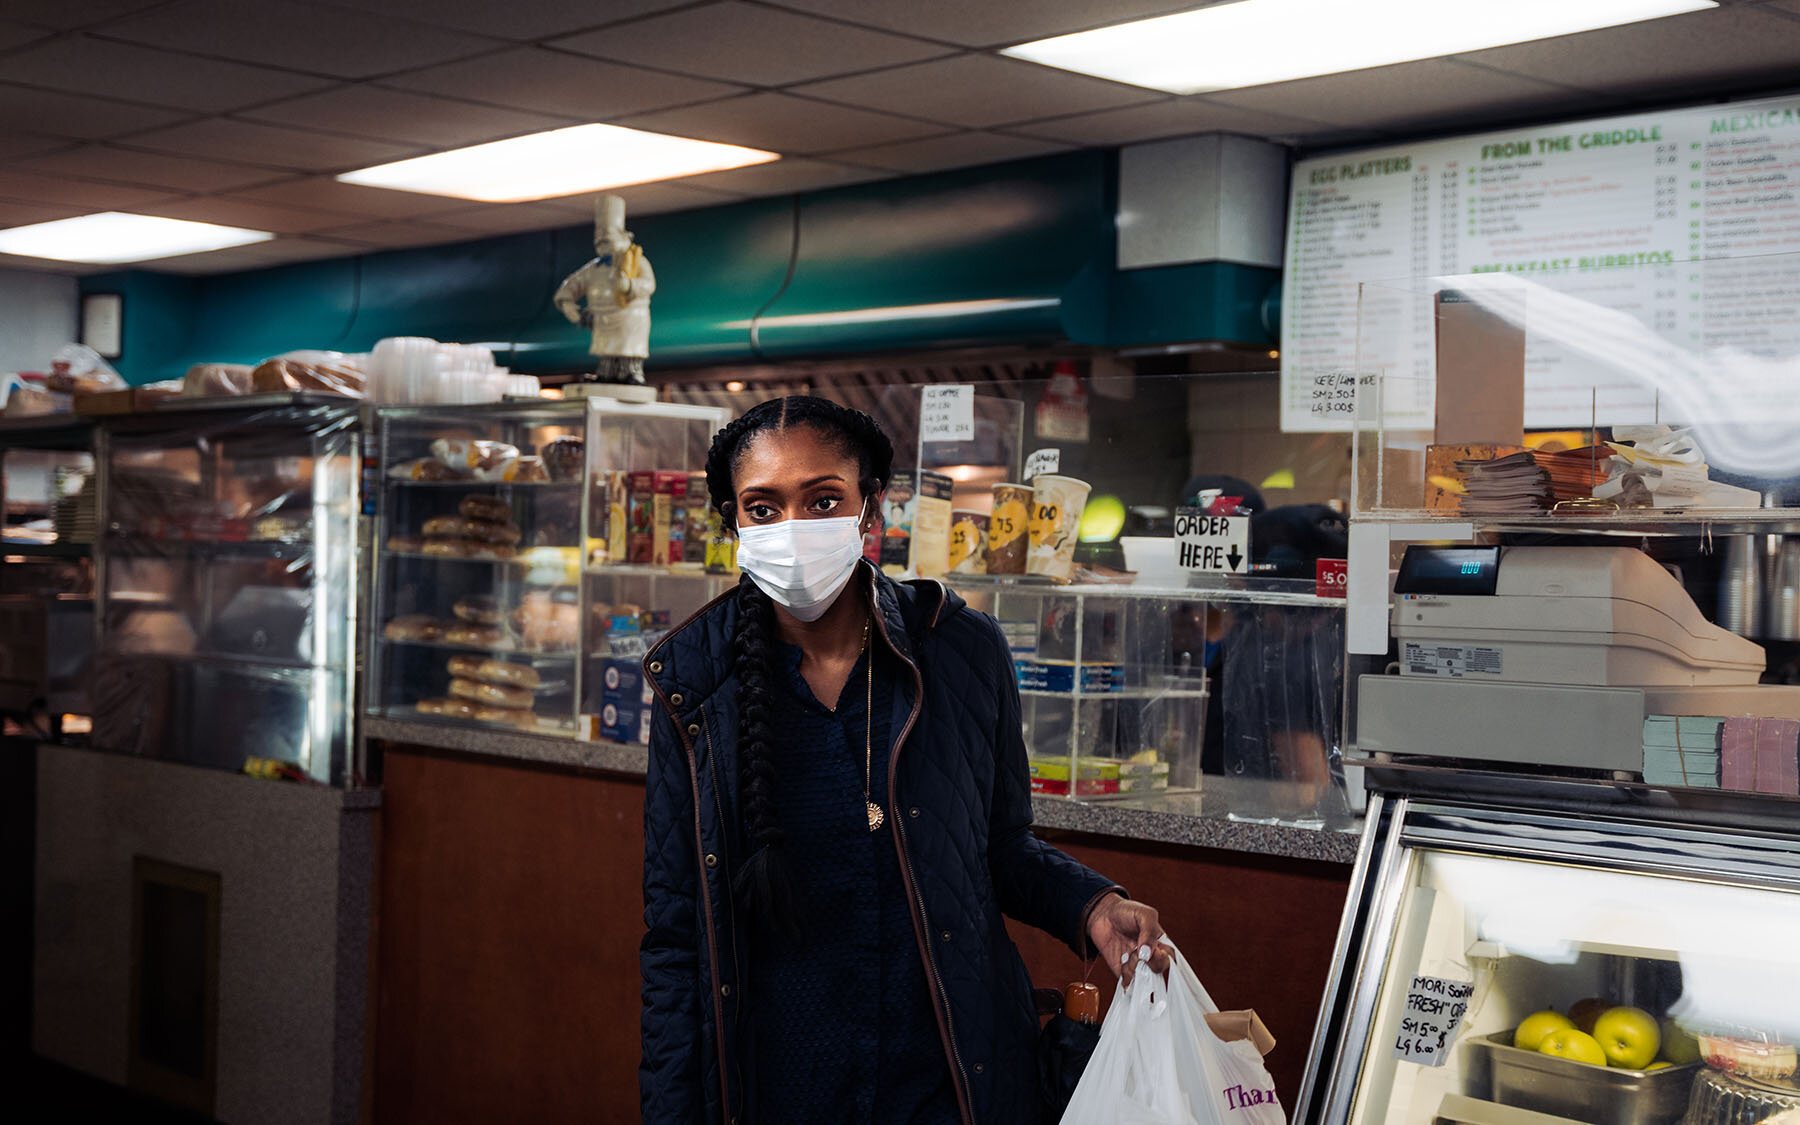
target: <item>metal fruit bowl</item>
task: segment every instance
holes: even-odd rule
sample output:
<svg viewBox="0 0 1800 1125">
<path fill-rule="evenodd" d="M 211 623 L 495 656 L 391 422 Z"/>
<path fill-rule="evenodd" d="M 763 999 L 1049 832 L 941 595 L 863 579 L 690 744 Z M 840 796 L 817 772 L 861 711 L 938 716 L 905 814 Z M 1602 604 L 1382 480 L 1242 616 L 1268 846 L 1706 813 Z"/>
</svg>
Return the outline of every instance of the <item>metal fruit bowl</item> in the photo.
<svg viewBox="0 0 1800 1125">
<path fill-rule="evenodd" d="M 1488 1087 L 1486 1095 L 1490 1101 L 1597 1125 L 1675 1125 L 1686 1112 L 1690 1087 L 1701 1066 L 1698 1062 L 1643 1071 L 1593 1065 L 1512 1046 L 1513 1029 L 1467 1040 L 1469 1048 L 1487 1057 Z"/>
</svg>

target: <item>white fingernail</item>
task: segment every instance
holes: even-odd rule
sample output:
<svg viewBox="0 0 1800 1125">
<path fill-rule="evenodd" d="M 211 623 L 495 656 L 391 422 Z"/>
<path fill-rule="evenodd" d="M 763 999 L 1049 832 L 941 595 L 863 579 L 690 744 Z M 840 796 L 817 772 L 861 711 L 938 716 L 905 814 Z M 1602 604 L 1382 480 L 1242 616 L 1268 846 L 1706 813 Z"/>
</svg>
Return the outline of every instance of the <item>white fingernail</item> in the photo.
<svg viewBox="0 0 1800 1125">
<path fill-rule="evenodd" d="M 1138 952 L 1139 960 L 1147 962 L 1151 956 L 1151 949 L 1147 946 L 1141 946 Z"/>
<path fill-rule="evenodd" d="M 1121 955 L 1121 964 L 1128 964 L 1130 960 L 1130 953 L 1128 952 Z"/>
</svg>

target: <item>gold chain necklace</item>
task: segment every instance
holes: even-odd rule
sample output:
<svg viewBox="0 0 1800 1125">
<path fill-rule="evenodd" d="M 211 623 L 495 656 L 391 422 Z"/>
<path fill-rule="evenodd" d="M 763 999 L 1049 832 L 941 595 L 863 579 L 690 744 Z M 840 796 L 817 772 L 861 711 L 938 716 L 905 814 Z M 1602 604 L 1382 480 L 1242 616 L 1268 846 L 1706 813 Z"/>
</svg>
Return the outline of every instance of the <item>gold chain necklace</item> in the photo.
<svg viewBox="0 0 1800 1125">
<path fill-rule="evenodd" d="M 864 795 L 869 829 L 872 833 L 880 828 L 885 819 L 883 810 L 870 797 L 872 770 L 872 734 L 873 722 L 872 699 L 873 677 L 873 654 L 869 646 L 871 622 L 865 618 L 862 642 L 862 651 L 867 663 L 866 674 L 865 733 L 865 776 Z"/>
</svg>

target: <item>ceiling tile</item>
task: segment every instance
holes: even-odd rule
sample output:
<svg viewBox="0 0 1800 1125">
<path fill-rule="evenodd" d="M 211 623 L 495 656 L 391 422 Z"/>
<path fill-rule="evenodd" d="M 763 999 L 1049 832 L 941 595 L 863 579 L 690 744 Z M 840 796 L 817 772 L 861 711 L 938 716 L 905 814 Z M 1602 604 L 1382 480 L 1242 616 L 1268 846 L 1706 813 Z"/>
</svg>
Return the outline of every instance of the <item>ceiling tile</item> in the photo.
<svg viewBox="0 0 1800 1125">
<path fill-rule="evenodd" d="M 786 153 L 815 153 L 859 143 L 870 144 L 904 140 L 950 131 L 947 127 L 896 116 L 809 100 L 771 92 L 717 101 L 628 118 L 619 122 L 636 128 L 750 146 Z"/>
<path fill-rule="evenodd" d="M 233 159 L 304 171 L 348 170 L 416 154 L 417 146 L 402 146 L 227 119 L 215 118 L 136 135 L 133 144 L 154 150 L 229 160 Z"/>
<path fill-rule="evenodd" d="M 91 213 L 92 209 L 63 204 L 24 202 L 16 202 L 0 199 L 0 229 L 5 229 L 66 218 L 85 213 Z"/>
<path fill-rule="evenodd" d="M 0 254 L 0 268 L 74 276 L 84 276 L 108 272 L 119 269 L 119 265 L 64 262 L 5 254 Z"/>
<path fill-rule="evenodd" d="M 1010 132 L 1084 146 L 1103 147 L 1205 132 L 1229 132 L 1269 137 L 1299 137 L 1337 128 L 1324 123 L 1217 104 L 1201 98 L 1179 98 L 1154 103 L 1010 126 Z"/>
<path fill-rule="evenodd" d="M 22 46 L 44 37 L 51 33 L 48 29 L 7 22 L 0 22 L 0 49 L 7 49 Z M 11 59 L 7 65 L 11 67 Z"/>
<path fill-rule="evenodd" d="M 178 200 L 142 208 L 144 213 L 284 234 L 302 234 L 345 225 L 350 216 L 285 207 L 262 201 L 215 196 Z"/>
<path fill-rule="evenodd" d="M 469 200 L 343 183 L 329 176 L 309 176 L 284 181 L 235 193 L 239 198 L 263 200 L 279 204 L 328 211 L 370 219 L 406 219 L 434 213 L 469 208 Z"/>
<path fill-rule="evenodd" d="M 633 215 L 650 215 L 717 205 L 735 200 L 742 196 L 689 186 L 685 183 L 659 182 L 613 190 L 610 194 L 617 194 L 625 199 L 628 219 Z M 592 221 L 591 200 L 582 200 L 586 221 Z"/>
<path fill-rule="evenodd" d="M 222 112 L 323 88 L 328 80 L 263 68 L 195 57 L 85 36 L 54 39 L 5 58 L 7 80 L 77 93 L 93 94 L 202 112 Z"/>
<path fill-rule="evenodd" d="M 497 41 L 366 12 L 320 8 L 287 0 L 186 0 L 107 24 L 104 33 L 110 37 L 218 57 L 347 78 L 363 78 L 467 57 L 493 48 Z"/>
<path fill-rule="evenodd" d="M 9 169 L 0 169 L 0 198 L 18 201 L 73 206 L 86 210 L 133 209 L 141 205 L 171 198 L 171 192 L 127 186 L 66 180 L 58 177 L 37 175 Z"/>
<path fill-rule="evenodd" d="M 396 141 L 416 146 L 452 148 L 570 125 L 569 119 L 480 105 L 372 86 L 350 85 L 253 110 L 240 115 L 252 119 Z"/>
<path fill-rule="evenodd" d="M 1007 0 L 1003 3 L 962 0 L 908 0 L 904 4 L 885 0 L 773 0 L 778 6 L 824 15 L 866 25 L 968 46 L 995 46 L 1012 44 L 1203 6 L 1201 0 Z"/>
<path fill-rule="evenodd" d="M 1584 104 L 1583 95 L 1564 86 L 1500 73 L 1446 59 L 1431 59 L 1357 71 L 1207 94 L 1208 101 L 1285 116 L 1314 118 L 1336 125 L 1383 128 L 1437 124 L 1465 124 L 1521 112 L 1562 112 Z"/>
<path fill-rule="evenodd" d="M 202 253 L 152 260 L 138 267 L 155 272 L 201 275 L 259 269 L 300 262 L 355 256 L 368 250 L 368 245 L 303 239 L 279 238 L 266 242 Z"/>
<path fill-rule="evenodd" d="M 129 105 L 120 102 L 27 87 L 0 84 L 0 130 L 16 130 L 86 139 L 100 139 L 125 135 L 179 121 L 190 115 L 166 109 Z"/>
<path fill-rule="evenodd" d="M 964 55 L 858 76 L 795 87 L 793 92 L 827 100 L 977 128 L 1060 115 L 1092 111 L 1158 100 L 1165 96 L 1155 91 L 1088 78 L 1024 62 L 985 55 Z"/>
<path fill-rule="evenodd" d="M 4 11 L 9 19 L 63 30 L 92 25 L 165 2 L 165 0 L 82 0 L 75 2 L 68 0 L 6 0 Z"/>
<path fill-rule="evenodd" d="M 473 236 L 469 230 L 444 225 L 398 221 L 358 224 L 320 232 L 330 238 L 347 240 L 387 248 L 438 244 L 470 240 Z"/>
<path fill-rule="evenodd" d="M 283 175 L 266 168 L 204 160 L 193 157 L 144 152 L 108 145 L 85 145 L 54 153 L 15 161 L 15 168 L 50 175 L 117 182 L 188 192 L 226 191 L 268 181 Z"/>
<path fill-rule="evenodd" d="M 484 205 L 462 210 L 435 214 L 430 218 L 433 223 L 457 227 L 469 231 L 470 236 L 544 230 L 580 225 L 592 216 L 576 210 L 542 205 L 537 203 Z"/>
<path fill-rule="evenodd" d="M 1740 8 L 1718 9 L 1460 55 L 1458 59 L 1527 76 L 1606 93 L 1629 93 L 1743 77 L 1765 75 L 1790 81 L 1800 66 L 1800 22 L 1776 13 Z"/>
<path fill-rule="evenodd" d="M 977 132 L 970 132 L 887 145 L 845 150 L 832 154 L 842 160 L 864 163 L 893 171 L 918 173 L 994 163 L 1067 150 L 1069 146 L 1044 140 Z"/>
<path fill-rule="evenodd" d="M 804 158 L 788 158 L 779 161 L 721 172 L 682 178 L 678 184 L 737 192 L 750 196 L 770 196 L 825 189 L 889 178 L 889 173 L 883 170 Z"/>
<path fill-rule="evenodd" d="M 504 39 L 527 41 L 577 31 L 684 6 L 693 0 L 607 0 L 599 5 L 592 0 L 508 0 L 503 4 L 488 0 L 329 0 L 332 6 L 397 16 Z"/>
<path fill-rule="evenodd" d="M 593 121 L 604 120 L 625 114 L 708 100 L 739 92 L 739 87 L 674 75 L 534 47 L 516 49 L 465 62 L 429 68 L 383 81 L 386 85 Z"/>
<path fill-rule="evenodd" d="M 16 159 L 45 154 L 73 147 L 75 142 L 65 138 L 51 137 L 21 132 L 0 132 L 0 159 Z"/>
<path fill-rule="evenodd" d="M 693 7 L 555 41 L 556 46 L 600 57 L 754 85 L 773 86 L 901 64 L 945 54 L 949 50 L 941 45 L 736 1 Z"/>
</svg>

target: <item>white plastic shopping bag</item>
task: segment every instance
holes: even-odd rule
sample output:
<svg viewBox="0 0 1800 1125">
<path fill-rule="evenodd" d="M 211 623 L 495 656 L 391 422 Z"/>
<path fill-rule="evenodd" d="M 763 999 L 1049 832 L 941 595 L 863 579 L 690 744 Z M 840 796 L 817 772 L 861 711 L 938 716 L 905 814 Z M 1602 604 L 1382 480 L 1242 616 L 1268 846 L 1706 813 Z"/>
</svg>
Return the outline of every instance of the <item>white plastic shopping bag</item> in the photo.
<svg viewBox="0 0 1800 1125">
<path fill-rule="evenodd" d="M 1224 1042 L 1213 1033 L 1203 1017 L 1219 1010 L 1173 943 L 1165 941 L 1172 952 L 1168 983 L 1141 964 L 1129 989 L 1121 980 L 1102 1026 L 1098 1044 L 1062 1118 L 1062 1125 L 1286 1125 L 1286 1116 L 1257 1049 L 1247 1040 Z"/>
</svg>

